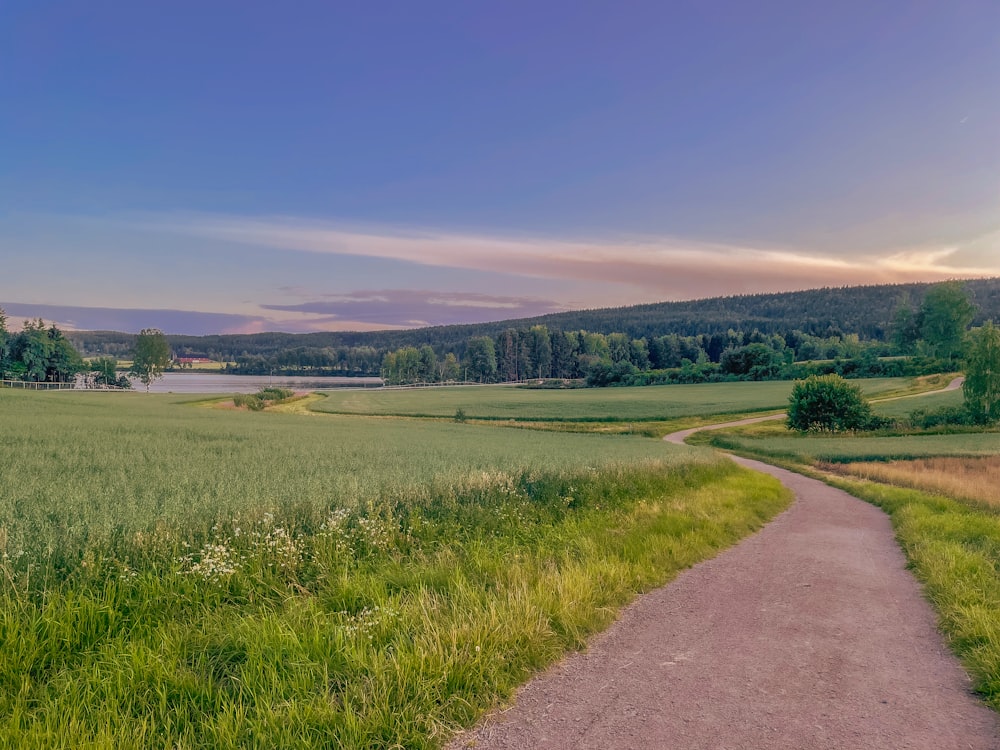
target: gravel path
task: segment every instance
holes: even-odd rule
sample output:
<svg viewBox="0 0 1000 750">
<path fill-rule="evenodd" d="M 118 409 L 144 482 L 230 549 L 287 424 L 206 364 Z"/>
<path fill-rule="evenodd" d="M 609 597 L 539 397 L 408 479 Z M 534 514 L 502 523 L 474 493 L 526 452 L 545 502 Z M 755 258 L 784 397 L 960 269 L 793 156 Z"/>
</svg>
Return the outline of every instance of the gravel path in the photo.
<svg viewBox="0 0 1000 750">
<path fill-rule="evenodd" d="M 681 574 L 674 582 L 640 598 L 584 653 L 575 654 L 521 688 L 511 709 L 493 715 L 474 730 L 455 739 L 450 749 L 625 749 L 718 750 L 906 748 L 995 750 L 1000 747 L 1000 719 L 971 694 L 969 680 L 936 631 L 935 618 L 895 541 L 888 517 L 875 507 L 817 481 L 757 462 L 735 457 L 738 463 L 776 476 L 796 493 L 797 501 L 756 535 Z"/>
</svg>

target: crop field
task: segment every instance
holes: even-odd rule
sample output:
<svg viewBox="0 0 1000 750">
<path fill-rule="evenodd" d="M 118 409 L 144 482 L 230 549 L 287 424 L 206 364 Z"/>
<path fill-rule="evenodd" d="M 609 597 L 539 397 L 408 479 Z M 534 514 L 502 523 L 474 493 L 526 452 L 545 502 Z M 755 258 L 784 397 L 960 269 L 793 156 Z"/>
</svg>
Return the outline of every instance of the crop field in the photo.
<svg viewBox="0 0 1000 750">
<path fill-rule="evenodd" d="M 908 461 L 874 462 L 849 463 L 838 467 L 841 472 L 871 480 L 946 495 L 950 497 L 982 504 L 1000 510 L 1000 454 L 979 458 L 961 458 L 933 457 Z"/>
<path fill-rule="evenodd" d="M 317 411 L 351 414 L 452 417 L 461 408 L 469 418 L 501 420 L 607 421 L 611 422 L 667 420 L 682 417 L 721 414 L 732 414 L 785 409 L 792 386 L 791 382 L 767 381 L 588 389 L 548 390 L 519 388 L 508 386 L 451 387 L 368 391 L 335 391 L 326 393 L 326 398 L 311 407 Z M 869 396 L 898 390 L 911 383 L 910 378 L 856 380 Z"/>
<path fill-rule="evenodd" d="M 442 421 L 226 411 L 200 407 L 189 398 L 141 394 L 0 392 L 0 747 L 39 748 L 436 747 L 506 696 L 527 677 L 611 622 L 620 605 L 751 532 L 789 504 L 789 496 L 775 481 L 739 469 L 709 452 L 635 437 L 531 432 Z"/>
<path fill-rule="evenodd" d="M 805 462 L 822 461 L 837 463 L 860 461 L 904 460 L 934 456 L 956 456 L 961 457 L 988 456 L 1000 453 L 1000 433 L 927 434 L 892 436 L 797 436 L 781 431 L 785 434 L 770 434 L 765 438 L 735 433 L 713 435 L 709 438 L 714 446 L 740 451 L 748 451 L 763 455 Z"/>
<path fill-rule="evenodd" d="M 929 410 L 934 410 L 946 407 L 958 407 L 964 402 L 961 389 L 945 392 L 933 393 L 872 403 L 874 412 L 879 415 L 896 419 L 906 418 L 909 414 L 918 409 Z"/>
</svg>

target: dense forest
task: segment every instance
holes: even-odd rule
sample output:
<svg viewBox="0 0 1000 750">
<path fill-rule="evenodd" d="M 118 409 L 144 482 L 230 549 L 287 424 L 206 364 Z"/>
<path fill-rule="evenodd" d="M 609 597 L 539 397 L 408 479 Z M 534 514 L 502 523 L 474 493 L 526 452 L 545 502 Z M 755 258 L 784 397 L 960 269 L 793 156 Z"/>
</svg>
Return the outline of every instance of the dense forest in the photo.
<svg viewBox="0 0 1000 750">
<path fill-rule="evenodd" d="M 235 363 L 231 371 L 245 373 L 381 375 L 391 382 L 470 380 L 485 382 L 553 378 L 585 378 L 594 385 L 644 380 L 639 374 L 688 368 L 682 378 L 788 376 L 787 365 L 804 360 L 858 360 L 866 357 L 870 363 L 891 354 L 940 354 L 916 348 L 929 291 L 949 286 L 962 289 L 975 324 L 987 319 L 1000 320 L 1000 278 L 939 285 L 913 284 L 821 289 L 799 292 L 748 295 L 562 313 L 511 321 L 376 332 L 270 333 L 192 337 L 173 335 L 167 337 L 175 357 L 202 357 Z M 74 332 L 66 334 L 86 355 L 129 356 L 135 336 L 109 332 Z"/>
<path fill-rule="evenodd" d="M 14 380 L 57 383 L 72 382 L 76 375 L 84 369 L 83 359 L 61 330 L 54 325 L 48 326 L 42 320 L 26 321 L 19 332 L 7 331 L 7 322 L 5 312 L 0 308 L 0 380 Z"/>
</svg>

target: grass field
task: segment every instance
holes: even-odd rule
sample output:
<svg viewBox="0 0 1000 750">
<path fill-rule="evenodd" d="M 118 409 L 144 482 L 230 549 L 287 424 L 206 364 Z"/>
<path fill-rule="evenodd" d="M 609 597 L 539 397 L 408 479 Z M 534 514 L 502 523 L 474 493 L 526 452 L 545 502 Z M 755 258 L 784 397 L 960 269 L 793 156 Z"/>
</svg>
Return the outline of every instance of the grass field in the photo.
<svg viewBox="0 0 1000 750">
<path fill-rule="evenodd" d="M 810 463 L 814 461 L 838 462 L 900 460 L 934 456 L 988 456 L 1000 453 L 1000 433 L 977 433 L 883 436 L 793 436 L 786 433 L 762 438 L 759 431 L 756 437 L 737 433 L 712 435 L 709 439 L 712 445 L 726 449 Z"/>
<path fill-rule="evenodd" d="M 876 402 L 872 404 L 874 412 L 879 415 L 896 419 L 904 419 L 912 412 L 919 409 L 928 410 L 934 410 L 946 407 L 958 407 L 963 401 L 963 395 L 961 389 L 946 392 L 932 393 L 880 402 Z"/>
<path fill-rule="evenodd" d="M 978 458 L 961 458 L 935 457 L 906 461 L 848 463 L 836 468 L 844 473 L 889 484 L 942 494 L 958 499 L 982 504 L 1000 510 L 1000 454 Z"/>
<path fill-rule="evenodd" d="M 745 472 L 707 452 L 634 437 L 547 433 L 418 420 L 224 411 L 197 408 L 189 398 L 140 394 L 0 392 L 0 644 L 0 747 L 65 748 L 438 747 L 456 727 L 468 725 L 530 675 L 608 624 L 622 603 L 749 533 L 788 504 L 788 495 L 772 480 Z"/>
<path fill-rule="evenodd" d="M 469 418 L 500 420 L 639 422 L 718 414 L 732 414 L 785 409 L 793 383 L 785 381 L 768 381 L 589 389 L 539 390 L 502 386 L 458 387 L 365 391 L 332 391 L 312 407 L 318 411 L 349 414 L 452 417 L 461 408 Z M 897 391 L 912 383 L 911 378 L 856 380 L 869 395 Z"/>
</svg>

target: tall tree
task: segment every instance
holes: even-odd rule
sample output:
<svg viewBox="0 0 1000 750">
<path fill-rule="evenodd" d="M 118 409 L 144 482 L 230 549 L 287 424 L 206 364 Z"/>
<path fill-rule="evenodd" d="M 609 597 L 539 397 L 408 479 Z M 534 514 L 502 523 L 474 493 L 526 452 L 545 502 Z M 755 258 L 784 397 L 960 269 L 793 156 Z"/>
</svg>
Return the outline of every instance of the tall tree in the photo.
<svg viewBox="0 0 1000 750">
<path fill-rule="evenodd" d="M 917 342 L 920 337 L 920 327 L 918 319 L 911 306 L 908 293 L 903 293 L 898 300 L 890 326 L 892 342 L 901 354 L 911 354 L 915 351 Z"/>
<path fill-rule="evenodd" d="M 8 364 L 8 355 L 10 336 L 6 326 L 7 324 L 7 317 L 4 310 L 0 307 L 0 381 L 6 378 L 6 372 Z"/>
<path fill-rule="evenodd" d="M 157 379 L 162 377 L 171 360 L 170 347 L 163 332 L 158 329 L 143 329 L 136 338 L 130 374 L 138 378 L 145 386 L 148 393 L 150 384 Z"/>
<path fill-rule="evenodd" d="M 44 321 L 38 319 L 34 321 L 25 320 L 22 330 L 15 339 L 13 349 L 14 356 L 23 366 L 23 379 L 31 381 L 45 381 L 53 348 L 53 343 L 48 334 Z"/>
<path fill-rule="evenodd" d="M 542 378 L 550 376 L 552 369 L 553 350 L 551 337 L 546 325 L 534 325 L 528 332 L 528 339 L 529 359 L 532 377 Z"/>
<path fill-rule="evenodd" d="M 961 355 L 964 335 L 975 314 L 975 308 L 969 299 L 963 283 L 958 281 L 950 281 L 933 286 L 926 294 L 920 313 L 920 328 L 922 337 L 930 354 L 940 359 L 955 359 Z"/>
<path fill-rule="evenodd" d="M 985 325 L 973 332 L 966 364 L 963 390 L 966 407 L 976 420 L 982 422 L 994 422 L 1000 420 L 1000 330 L 993 325 L 992 321 L 988 321 Z"/>
<path fill-rule="evenodd" d="M 466 354 L 466 358 L 469 378 L 482 382 L 492 382 L 496 379 L 497 371 L 497 360 L 493 339 L 488 336 L 480 336 L 469 339 Z"/>
<path fill-rule="evenodd" d="M 46 380 L 50 382 L 71 382 L 84 368 L 82 357 L 56 326 L 53 323 L 46 333 L 50 342 L 48 362 L 46 366 Z"/>
</svg>

